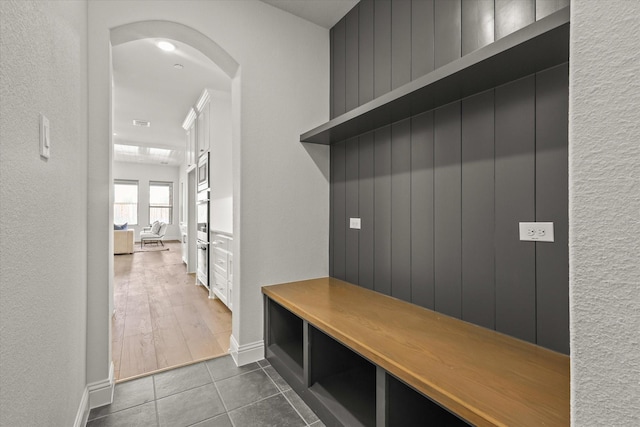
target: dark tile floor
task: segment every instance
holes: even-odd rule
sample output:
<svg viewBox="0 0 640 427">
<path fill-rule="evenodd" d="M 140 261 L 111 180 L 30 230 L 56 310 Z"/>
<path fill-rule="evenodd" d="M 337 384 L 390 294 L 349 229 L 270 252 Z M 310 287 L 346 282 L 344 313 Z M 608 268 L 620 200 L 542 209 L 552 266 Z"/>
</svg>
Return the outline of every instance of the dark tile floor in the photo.
<svg viewBox="0 0 640 427">
<path fill-rule="evenodd" d="M 90 413 L 87 427 L 142 426 L 184 427 L 188 426 L 209 427 L 324 427 L 324 425 L 266 360 L 237 368 L 229 355 L 118 384 L 114 392 L 114 400 L 111 405 L 94 409 Z"/>
</svg>

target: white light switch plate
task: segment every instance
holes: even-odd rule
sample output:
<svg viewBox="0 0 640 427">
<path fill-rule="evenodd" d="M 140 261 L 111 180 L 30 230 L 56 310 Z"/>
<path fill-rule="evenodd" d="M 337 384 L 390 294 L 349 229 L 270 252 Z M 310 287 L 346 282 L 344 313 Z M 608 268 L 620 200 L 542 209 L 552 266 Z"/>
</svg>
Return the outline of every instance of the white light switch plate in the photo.
<svg viewBox="0 0 640 427">
<path fill-rule="evenodd" d="M 361 229 L 361 219 L 359 218 L 350 218 L 350 228 L 353 229 Z"/>
<path fill-rule="evenodd" d="M 50 133 L 49 120 L 40 112 L 40 138 L 39 142 L 40 150 L 40 155 L 43 157 L 48 159 L 50 156 Z"/>
<path fill-rule="evenodd" d="M 553 222 L 519 222 L 519 233 L 521 241 L 531 241 L 550 242 L 554 242 L 554 231 Z"/>
</svg>

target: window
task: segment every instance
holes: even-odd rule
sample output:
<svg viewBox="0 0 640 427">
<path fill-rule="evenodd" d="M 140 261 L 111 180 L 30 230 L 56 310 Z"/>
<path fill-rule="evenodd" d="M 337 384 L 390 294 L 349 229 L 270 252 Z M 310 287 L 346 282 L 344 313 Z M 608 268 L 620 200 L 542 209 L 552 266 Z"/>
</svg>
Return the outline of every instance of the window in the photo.
<svg viewBox="0 0 640 427">
<path fill-rule="evenodd" d="M 134 225 L 138 224 L 138 181 L 128 180 L 114 180 L 114 224 L 122 224 L 127 223 L 130 225 Z"/>
<path fill-rule="evenodd" d="M 172 195 L 173 183 L 171 182 L 157 182 L 151 181 L 149 184 L 149 221 L 152 223 L 157 220 L 168 224 L 172 224 L 173 193 Z"/>
</svg>

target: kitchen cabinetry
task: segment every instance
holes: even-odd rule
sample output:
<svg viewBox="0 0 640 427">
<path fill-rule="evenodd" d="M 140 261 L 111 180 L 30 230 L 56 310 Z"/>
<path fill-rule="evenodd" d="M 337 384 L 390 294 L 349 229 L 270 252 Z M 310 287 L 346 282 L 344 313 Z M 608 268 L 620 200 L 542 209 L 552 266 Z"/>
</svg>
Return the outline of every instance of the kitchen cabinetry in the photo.
<svg viewBox="0 0 640 427">
<path fill-rule="evenodd" d="M 184 121 L 182 126 L 186 133 L 185 156 L 185 160 L 186 168 L 189 169 L 196 165 L 197 161 L 196 150 L 197 126 L 196 119 L 197 118 L 195 110 L 192 107 L 189 111 Z"/>
<path fill-rule="evenodd" d="M 233 260 L 232 245 L 233 241 L 232 236 L 226 233 L 213 231 L 211 237 L 212 259 L 212 267 L 210 271 L 211 289 L 213 295 L 221 300 L 230 310 L 232 310 L 233 276 Z"/>
<path fill-rule="evenodd" d="M 196 124 L 197 122 L 197 138 L 196 149 L 197 157 L 199 157 L 210 150 L 211 126 L 211 117 L 210 113 L 211 109 L 211 96 L 209 91 L 205 89 L 198 100 L 196 105 L 197 117 Z"/>
</svg>

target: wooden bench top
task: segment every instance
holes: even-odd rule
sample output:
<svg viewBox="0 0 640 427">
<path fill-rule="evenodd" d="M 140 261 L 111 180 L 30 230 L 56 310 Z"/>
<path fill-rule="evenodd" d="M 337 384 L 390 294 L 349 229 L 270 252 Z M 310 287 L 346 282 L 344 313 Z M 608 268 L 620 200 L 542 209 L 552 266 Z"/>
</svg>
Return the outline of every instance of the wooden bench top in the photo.
<svg viewBox="0 0 640 427">
<path fill-rule="evenodd" d="M 570 360 L 568 356 L 405 302 L 332 278 L 320 278 L 309 280 L 263 287 L 263 293 L 273 300 L 432 399 L 473 424 L 503 426 L 568 426 L 570 422 Z"/>
</svg>

